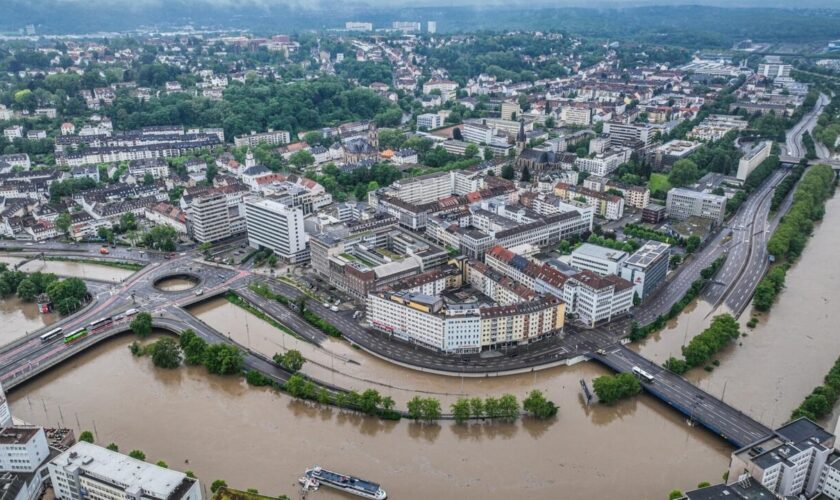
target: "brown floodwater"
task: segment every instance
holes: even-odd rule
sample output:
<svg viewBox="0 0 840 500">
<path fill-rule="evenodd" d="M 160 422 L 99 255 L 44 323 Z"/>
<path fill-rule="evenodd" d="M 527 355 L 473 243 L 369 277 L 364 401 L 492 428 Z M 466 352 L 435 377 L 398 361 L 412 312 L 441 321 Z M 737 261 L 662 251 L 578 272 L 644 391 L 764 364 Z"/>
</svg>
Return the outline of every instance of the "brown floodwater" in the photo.
<svg viewBox="0 0 840 500">
<path fill-rule="evenodd" d="M 840 196 L 827 201 L 825 220 L 816 226 L 814 233 L 800 258 L 787 273 L 786 286 L 768 314 L 754 313 L 749 309 L 740 318 L 741 328 L 747 335 L 715 357 L 721 362 L 711 373 L 699 368 L 691 371 L 685 376 L 705 390 L 731 404 L 769 426 L 777 426 L 789 419 L 791 412 L 813 388 L 822 383 L 823 378 L 840 354 L 840 339 L 836 325 L 840 324 L 840 268 L 834 265 L 836 250 L 840 244 Z M 650 359 L 663 363 L 669 356 L 680 356 L 681 346 L 709 325 L 714 315 L 728 312 L 723 305 L 713 312 L 711 305 L 701 300 L 691 304 L 683 314 L 671 321 L 665 330 L 632 347 Z M 837 411 L 823 422 L 832 431 L 838 417 Z M 752 330 L 745 325 L 754 314 L 760 319 L 758 325 Z"/>
<path fill-rule="evenodd" d="M 20 270 L 26 272 L 34 272 L 38 271 L 48 273 L 53 273 L 60 276 L 69 277 L 76 277 L 116 283 L 120 282 L 132 275 L 135 271 L 127 270 L 98 264 L 61 261 L 51 261 L 33 260 L 22 266 Z M 3 255 L 0 258 L 0 262 L 11 264 L 16 264 L 24 260 L 22 257 Z"/>
<path fill-rule="evenodd" d="M 388 422 L 308 405 L 271 390 L 250 388 L 239 378 L 210 377 L 202 368 L 155 369 L 149 359 L 132 357 L 126 347 L 132 338 L 123 336 L 93 350 L 9 394 L 13 414 L 32 423 L 96 430 L 98 444 L 117 443 L 123 451 L 142 449 L 150 461 L 165 460 L 172 468 L 194 471 L 207 485 L 218 477 L 240 488 L 254 487 L 269 495 L 286 494 L 297 497 L 295 481 L 305 468 L 317 464 L 380 482 L 394 499 L 454 498 L 497 499 L 518 498 L 662 498 L 674 487 L 687 488 L 705 480 L 717 481 L 725 470 L 730 447 L 710 434 L 689 426 L 674 412 L 646 396 L 611 407 L 584 405 L 578 389 L 578 379 L 600 376 L 605 371 L 594 364 L 580 364 L 537 379 L 537 387 L 549 390 L 560 406 L 559 416 L 551 422 L 524 419 L 514 424 L 422 425 L 406 421 Z M 310 498 L 348 498 L 337 493 L 322 489 Z"/>
<path fill-rule="evenodd" d="M 0 345 L 4 345 L 33 331 L 53 323 L 61 317 L 56 313 L 41 314 L 38 310 L 36 303 L 25 302 L 14 296 L 10 296 L 4 299 L 0 299 L 0 322 L 3 326 L 0 329 Z"/>
<path fill-rule="evenodd" d="M 182 277 L 170 277 L 162 280 L 156 283 L 155 287 L 164 291 L 181 291 L 190 289 L 196 287 L 198 283 L 194 280 Z"/>
</svg>

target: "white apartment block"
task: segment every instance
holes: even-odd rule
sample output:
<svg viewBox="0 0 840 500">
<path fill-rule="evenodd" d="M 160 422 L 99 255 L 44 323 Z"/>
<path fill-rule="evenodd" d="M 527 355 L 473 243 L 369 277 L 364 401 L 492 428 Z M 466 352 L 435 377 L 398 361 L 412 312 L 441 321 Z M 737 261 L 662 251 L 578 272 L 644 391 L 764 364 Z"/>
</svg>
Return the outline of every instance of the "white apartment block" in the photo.
<svg viewBox="0 0 840 500">
<path fill-rule="evenodd" d="M 786 78 L 790 77 L 792 66 L 788 64 L 784 64 L 779 62 L 767 62 L 758 64 L 758 70 L 757 74 L 765 77 L 774 79 L 779 78 Z"/>
<path fill-rule="evenodd" d="M 161 467 L 85 442 L 79 442 L 48 463 L 50 477 L 57 499 L 65 500 L 202 500 L 202 495 L 198 480 L 187 477 L 184 473 Z"/>
<path fill-rule="evenodd" d="M 422 91 L 425 96 L 438 89 L 444 102 L 455 98 L 457 94 L 458 85 L 456 82 L 448 80 L 437 80 L 433 79 L 424 83 Z"/>
<path fill-rule="evenodd" d="M 610 274 L 618 274 L 622 264 L 628 256 L 626 252 L 612 249 L 588 243 L 584 243 L 572 252 L 571 256 L 570 265 L 574 268 L 581 271 L 588 270 L 602 276 Z"/>
<path fill-rule="evenodd" d="M 615 275 L 609 275 L 601 277 L 590 271 L 583 271 L 567 279 L 563 289 L 564 294 L 563 299 L 566 304 L 567 312 L 577 318 L 577 320 L 587 326 L 592 327 L 601 322 L 608 321 L 629 311 L 633 305 L 634 288 L 631 283 Z"/>
<path fill-rule="evenodd" d="M 404 178 L 396 181 L 388 188 L 392 191 L 392 195 L 403 201 L 414 204 L 419 204 L 430 203 L 451 195 L 453 192 L 453 181 L 451 172 L 439 172 L 411 178 Z"/>
<path fill-rule="evenodd" d="M 190 204 L 189 215 L 190 226 L 193 239 L 200 243 L 216 241 L 230 236 L 232 233 L 226 194 L 222 193 L 215 193 L 194 198 Z"/>
<path fill-rule="evenodd" d="M 307 244 L 308 237 L 304 229 L 304 218 L 302 209 L 288 207 L 284 204 L 268 199 L 250 198 L 245 200 L 245 217 L 249 246 L 256 249 L 265 248 L 271 249 L 276 255 L 285 261 L 293 263 L 308 260 Z"/>
<path fill-rule="evenodd" d="M 683 220 L 689 217 L 694 216 L 711 219 L 717 223 L 721 223 L 725 217 L 726 197 L 692 190 L 683 188 L 673 188 L 667 192 L 666 209 L 666 213 L 668 217 L 677 220 Z"/>
<path fill-rule="evenodd" d="M 349 31 L 373 31 L 373 24 L 369 22 L 353 22 L 349 21 L 345 23 L 345 29 Z"/>
<path fill-rule="evenodd" d="M 368 294 L 366 315 L 373 328 L 427 348 L 445 352 L 476 352 L 504 345 L 516 345 L 526 343 L 563 328 L 565 307 L 562 301 L 555 297 L 549 296 L 528 302 L 496 307 L 480 307 L 476 304 L 451 304 L 445 306 L 441 297 L 402 292 L 385 292 Z"/>
<path fill-rule="evenodd" d="M 638 142 L 644 143 L 645 147 L 649 146 L 654 138 L 654 130 L 650 125 L 644 124 L 628 124 L 612 122 L 604 122 L 603 134 L 609 134 L 611 145 L 617 145 L 632 144 Z"/>
<path fill-rule="evenodd" d="M 560 119 L 568 125 L 589 126 L 592 120 L 592 109 L 587 105 L 563 105 L 560 114 Z"/>
<path fill-rule="evenodd" d="M 0 429 L 0 470 L 23 473 L 30 473 L 36 471 L 49 456 L 49 448 L 46 436 L 42 427 L 23 427 L 9 426 Z"/>
<path fill-rule="evenodd" d="M 762 141 L 757 144 L 740 159 L 736 176 L 737 179 L 744 181 L 755 168 L 771 155 L 773 141 Z"/>
<path fill-rule="evenodd" d="M 239 147 L 246 146 L 253 147 L 261 143 L 266 143 L 272 145 L 288 144 L 290 141 L 290 132 L 281 130 L 277 131 L 270 129 L 264 133 L 256 133 L 255 131 L 251 131 L 250 135 L 235 136 L 234 141 L 235 146 Z"/>
<path fill-rule="evenodd" d="M 607 150 L 601 153 L 596 154 L 594 158 L 576 158 L 575 165 L 580 171 L 587 172 L 597 176 L 603 177 L 608 175 L 617 169 L 622 164 L 628 161 L 633 151 L 627 147 L 615 150 Z"/>
<path fill-rule="evenodd" d="M 418 115 L 417 120 L 417 130 L 433 130 L 444 126 L 444 118 L 440 114 L 434 113 L 426 113 Z"/>
</svg>

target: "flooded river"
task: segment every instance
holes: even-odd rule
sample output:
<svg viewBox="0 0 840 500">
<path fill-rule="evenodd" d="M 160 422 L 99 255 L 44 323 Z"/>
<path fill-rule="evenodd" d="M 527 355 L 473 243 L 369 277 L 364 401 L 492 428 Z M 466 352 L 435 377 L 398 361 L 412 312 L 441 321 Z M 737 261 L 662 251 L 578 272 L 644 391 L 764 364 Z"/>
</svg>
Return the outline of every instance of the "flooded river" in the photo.
<svg viewBox="0 0 840 500">
<path fill-rule="evenodd" d="M 36 304 L 23 301 L 14 296 L 10 296 L 5 299 L 0 299 L 0 325 L 4 325 L 0 329 L 0 345 L 4 345 L 33 331 L 53 323 L 59 319 L 58 313 L 40 314 Z"/>
<path fill-rule="evenodd" d="M 132 358 L 126 347 L 132 338 L 122 337 L 109 342 L 9 394 L 14 415 L 35 423 L 96 430 L 99 444 L 117 443 L 123 451 L 142 449 L 150 461 L 164 460 L 174 468 L 194 471 L 207 485 L 218 477 L 240 488 L 254 487 L 269 495 L 284 493 L 296 498 L 294 482 L 307 466 L 319 464 L 381 482 L 394 499 L 459 498 L 605 498 L 609 497 L 662 499 L 671 488 L 718 480 L 725 469 L 730 448 L 711 434 L 688 427 L 676 413 L 645 396 L 613 407 L 586 406 L 579 397 L 578 380 L 604 373 L 592 363 L 540 374 L 536 385 L 549 390 L 560 406 L 559 416 L 552 423 L 526 419 L 516 423 L 463 426 L 448 422 L 430 427 L 409 422 L 387 422 L 307 405 L 267 389 L 250 388 L 239 378 L 208 376 L 202 368 L 154 369 L 149 359 Z M 505 379 L 518 395 L 533 378 Z M 320 491 L 309 498 L 348 498 L 329 491 Z M 446 387 L 460 381 L 430 377 Z M 465 380 L 467 388 L 478 381 Z"/>
<path fill-rule="evenodd" d="M 122 281 L 132 275 L 135 271 L 127 270 L 104 265 L 63 261 L 51 261 L 33 260 L 22 266 L 20 270 L 27 272 L 34 272 L 38 271 L 48 273 L 53 273 L 60 276 L 67 277 L 75 277 L 117 283 Z M 0 261 L 9 264 L 16 264 L 24 260 L 24 258 L 16 256 L 0 255 Z"/>
<path fill-rule="evenodd" d="M 319 464 L 381 482 L 393 498 L 595 498 L 662 499 L 672 488 L 691 489 L 700 481 L 717 482 L 726 468 L 731 447 L 705 431 L 688 427 L 678 413 L 646 396 L 611 407 L 584 405 L 578 384 L 606 372 L 591 362 L 511 377 L 480 379 L 435 376 L 401 369 L 332 339 L 321 349 L 302 342 L 221 299 L 191 309 L 201 319 L 250 348 L 271 355 L 291 348 L 300 350 L 309 361 L 303 371 L 312 377 L 361 390 L 371 387 L 391 396 L 401 405 L 416 393 L 432 393 L 446 406 L 460 394 L 487 396 L 510 392 L 521 398 L 532 388 L 542 389 L 561 406 L 558 417 L 550 423 L 526 419 L 514 424 L 459 425 L 449 422 L 427 427 L 409 422 L 386 422 L 308 405 L 269 390 L 249 388 L 241 379 L 210 376 L 200 369 L 156 370 L 148 359 L 133 358 L 126 349 L 130 337 L 115 339 L 9 394 L 15 415 L 39 424 L 96 430 L 99 444 L 119 443 L 121 450 L 142 449 L 151 461 L 162 459 L 175 468 L 194 470 L 206 485 L 219 477 L 240 488 L 254 487 L 269 495 L 284 493 L 296 498 L 294 480 L 308 465 Z M 736 345 L 719 354 L 721 365 L 711 372 L 692 370 L 687 376 L 705 389 L 771 426 L 781 424 L 809 391 L 817 385 L 840 353 L 836 327 L 840 322 L 840 269 L 832 265 L 834 249 L 840 245 L 840 200 L 829 201 L 826 215 L 800 260 L 788 273 L 787 287 L 770 313 Z M 707 325 L 714 313 L 706 302 L 697 301 L 663 331 L 634 347 L 657 362 L 678 354 L 682 345 Z M 333 492 L 320 491 L 309 498 L 347 498 Z"/>
</svg>

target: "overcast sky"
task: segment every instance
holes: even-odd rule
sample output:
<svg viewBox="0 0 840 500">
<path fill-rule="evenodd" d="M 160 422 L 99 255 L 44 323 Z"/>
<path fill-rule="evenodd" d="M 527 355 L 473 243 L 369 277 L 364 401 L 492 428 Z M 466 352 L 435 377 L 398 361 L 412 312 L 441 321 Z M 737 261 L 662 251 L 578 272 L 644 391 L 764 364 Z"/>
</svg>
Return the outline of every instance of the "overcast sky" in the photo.
<svg viewBox="0 0 840 500">
<path fill-rule="evenodd" d="M 649 5 L 709 5 L 729 7 L 782 7 L 792 8 L 815 7 L 832 7 L 840 9 L 840 0 L 349 0 L 199 0 L 127 0 L 57 0 L 63 3 L 82 3 L 89 5 L 118 6 L 132 8 L 139 8 L 151 6 L 162 6 L 172 3 L 177 3 L 199 7 L 203 5 L 212 5 L 226 7 L 252 8 L 256 6 L 281 6 L 328 9 L 337 6 L 346 7 L 350 4 L 358 4 L 360 8 L 366 5 L 373 7 L 391 7 L 408 6 L 412 7 L 433 6 L 512 6 L 518 3 L 530 6 L 544 6 L 623 7 Z"/>
</svg>

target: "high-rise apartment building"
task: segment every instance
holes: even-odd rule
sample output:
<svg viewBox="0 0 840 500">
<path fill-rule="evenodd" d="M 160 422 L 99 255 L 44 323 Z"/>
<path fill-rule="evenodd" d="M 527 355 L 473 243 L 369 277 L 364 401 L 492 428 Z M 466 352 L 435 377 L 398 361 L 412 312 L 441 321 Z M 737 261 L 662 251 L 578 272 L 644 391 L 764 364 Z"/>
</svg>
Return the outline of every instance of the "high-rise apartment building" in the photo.
<svg viewBox="0 0 840 500">
<path fill-rule="evenodd" d="M 200 243 L 211 242 L 231 236 L 231 226 L 226 196 L 224 193 L 213 193 L 205 196 L 200 196 L 193 199 L 189 209 L 189 231 L 193 239 Z"/>
<path fill-rule="evenodd" d="M 249 245 L 253 248 L 267 248 L 284 261 L 294 263 L 308 260 L 309 256 L 307 245 L 308 238 L 304 229 L 304 222 L 303 211 L 269 199 L 250 198 L 245 200 L 245 216 Z"/>
</svg>

